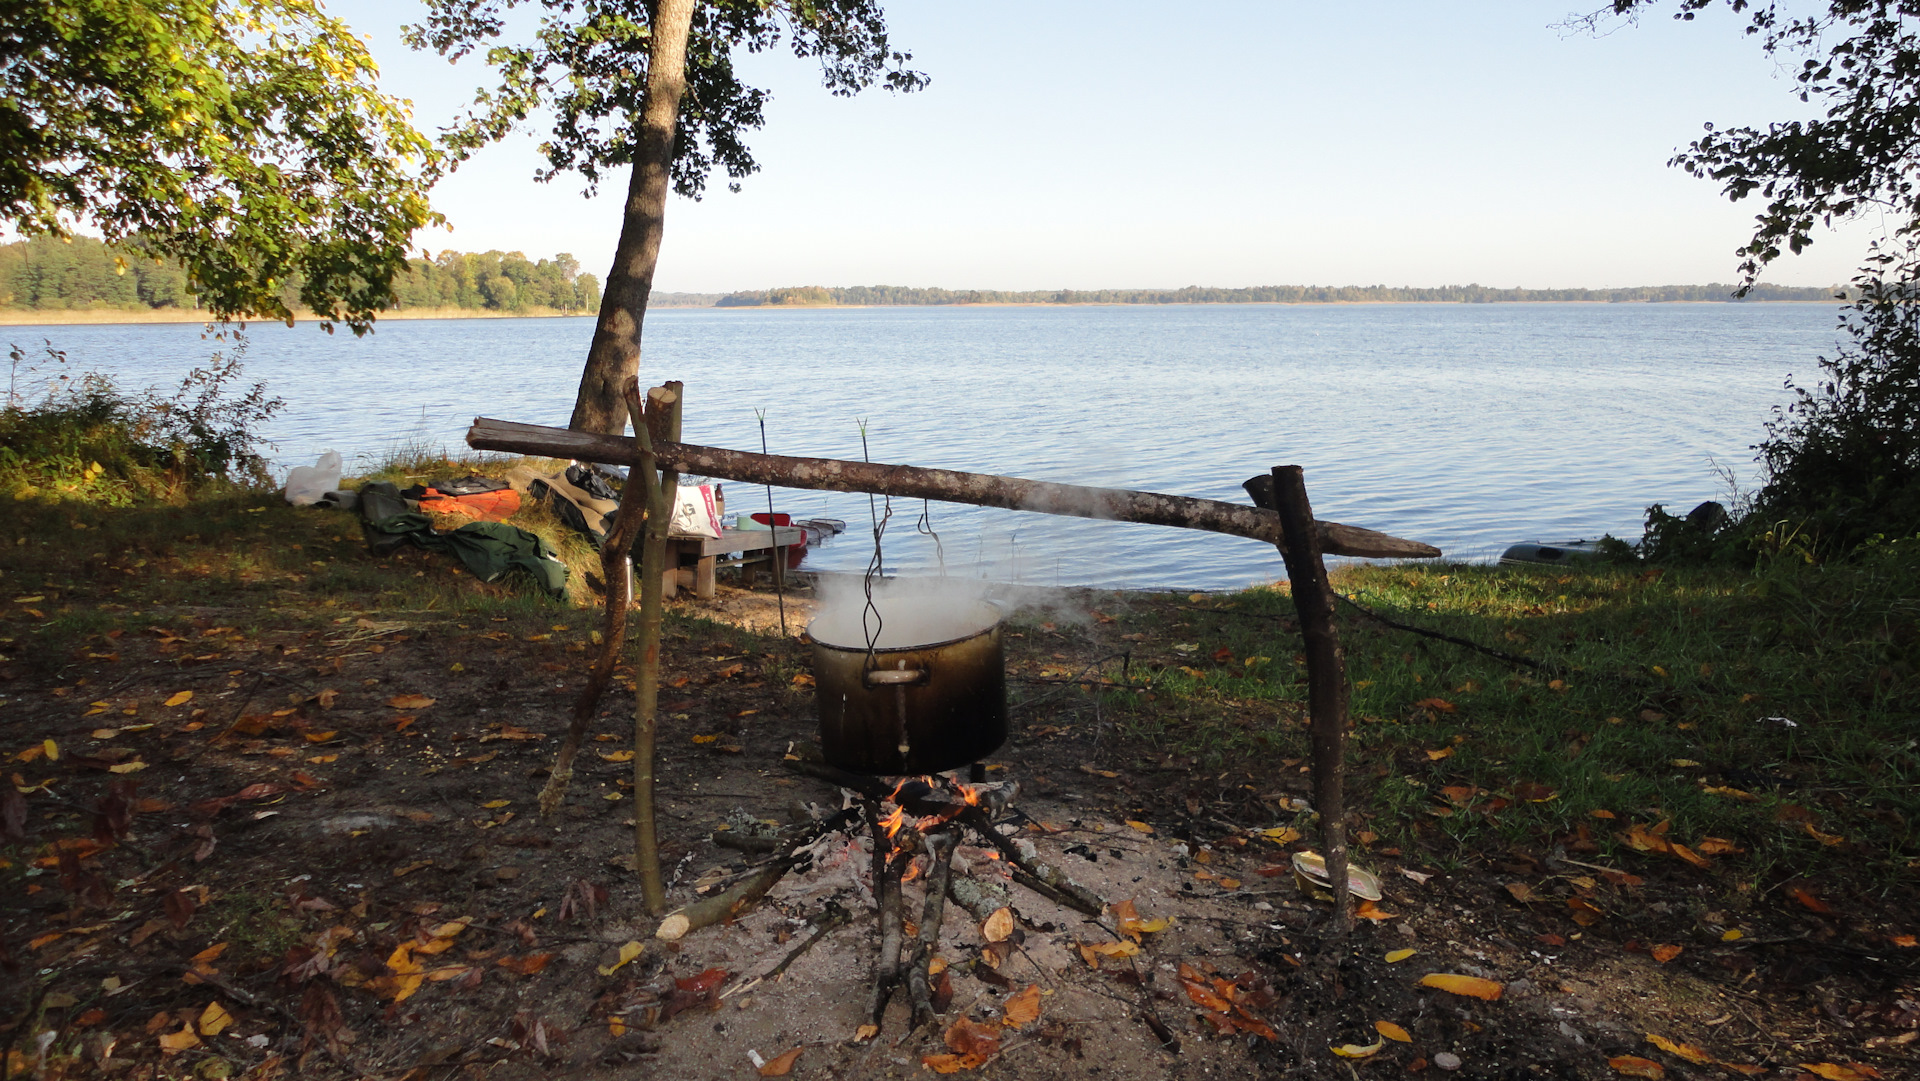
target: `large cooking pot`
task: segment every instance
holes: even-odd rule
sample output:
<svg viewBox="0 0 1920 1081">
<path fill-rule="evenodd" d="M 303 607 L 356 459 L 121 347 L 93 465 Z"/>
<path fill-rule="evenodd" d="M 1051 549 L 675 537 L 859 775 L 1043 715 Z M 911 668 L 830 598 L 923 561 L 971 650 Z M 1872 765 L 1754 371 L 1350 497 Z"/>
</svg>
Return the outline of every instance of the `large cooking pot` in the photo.
<svg viewBox="0 0 1920 1081">
<path fill-rule="evenodd" d="M 831 765 L 858 772 L 889 775 L 929 774 L 975 763 L 1001 746 L 1006 737 L 1006 702 L 1001 608 L 989 602 L 977 601 L 935 613 L 882 605 L 877 638 L 870 649 L 866 637 L 873 618 L 863 627 L 858 610 L 826 614 L 809 625 L 824 757 Z"/>
</svg>

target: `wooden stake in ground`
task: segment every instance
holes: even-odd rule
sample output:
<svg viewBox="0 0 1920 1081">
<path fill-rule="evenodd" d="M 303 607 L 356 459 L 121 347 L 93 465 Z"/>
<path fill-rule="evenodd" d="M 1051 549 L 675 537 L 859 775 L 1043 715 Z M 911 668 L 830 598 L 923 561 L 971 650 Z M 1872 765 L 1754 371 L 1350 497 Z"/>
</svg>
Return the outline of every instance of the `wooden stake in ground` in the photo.
<svg viewBox="0 0 1920 1081">
<path fill-rule="evenodd" d="M 628 483 L 622 491 L 618 511 L 601 547 L 602 569 L 606 585 L 606 605 L 601 648 L 588 677 L 588 681 L 576 699 L 571 723 L 539 799 L 540 812 L 545 818 L 554 815 L 563 802 L 572 777 L 572 766 L 597 705 L 609 684 L 623 647 L 631 597 L 631 549 L 644 521 L 652 485 Z M 636 426 L 636 454 L 641 438 L 644 413 L 636 383 L 627 388 L 628 411 Z"/>
<path fill-rule="evenodd" d="M 1350 927 L 1347 845 L 1344 816 L 1344 744 L 1348 710 L 1348 691 L 1343 654 L 1333 616 L 1335 604 L 1300 466 L 1277 466 L 1271 471 L 1270 488 L 1249 480 L 1246 486 L 1257 502 L 1278 512 L 1283 532 L 1282 553 L 1303 638 L 1307 663 L 1312 772 L 1316 808 L 1320 815 L 1323 855 L 1332 890 L 1337 925 L 1343 932 Z"/>
<path fill-rule="evenodd" d="M 665 911 L 665 897 L 659 862 L 655 809 L 656 744 L 664 577 L 672 507 L 677 497 L 678 472 L 657 472 L 652 448 L 656 441 L 679 440 L 682 411 L 681 383 L 670 382 L 649 392 L 644 424 L 635 426 L 642 448 L 639 462 L 629 474 L 628 485 L 642 484 L 647 495 L 647 517 L 641 561 L 641 607 L 637 645 L 634 770 L 636 868 L 641 878 L 643 902 L 649 914 L 658 916 Z"/>
</svg>

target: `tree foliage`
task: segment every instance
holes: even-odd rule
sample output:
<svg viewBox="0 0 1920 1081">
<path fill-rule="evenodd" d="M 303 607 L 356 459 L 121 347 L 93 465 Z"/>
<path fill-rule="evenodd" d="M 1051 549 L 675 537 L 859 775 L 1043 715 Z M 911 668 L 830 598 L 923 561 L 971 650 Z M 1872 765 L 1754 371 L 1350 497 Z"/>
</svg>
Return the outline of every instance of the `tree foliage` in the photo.
<svg viewBox="0 0 1920 1081">
<path fill-rule="evenodd" d="M 418 227 L 438 220 L 426 198 L 440 152 L 409 124 L 406 105 L 378 92 L 373 61 L 347 25 L 322 13 L 314 0 L 0 0 L 0 218 L 26 234 L 67 235 L 83 223 L 142 255 L 178 259 L 205 306 L 218 316 L 289 318 L 283 285 L 298 278 L 298 302 L 329 320 L 344 320 L 359 331 L 390 301 L 393 277 L 405 268 L 407 241 Z"/>
<path fill-rule="evenodd" d="M 537 174 L 542 181 L 576 170 L 594 191 L 608 169 L 632 164 L 638 149 L 636 122 L 646 87 L 650 6 L 631 0 L 537 0 L 545 11 L 539 28 L 528 42 L 503 41 L 508 11 L 536 0 L 427 0 L 428 18 L 407 30 L 408 44 L 455 58 L 480 50 L 501 76 L 497 87 L 481 90 L 469 115 L 447 133 L 448 145 L 459 158 L 503 136 L 543 106 L 552 115 L 552 130 L 540 147 L 548 166 Z M 688 45 L 687 92 L 682 104 L 671 172 L 676 193 L 698 199 L 714 167 L 723 168 L 733 185 L 759 169 L 743 139 L 763 124 L 768 91 L 742 83 L 733 64 L 736 46 L 758 54 L 786 42 L 796 56 L 818 60 L 826 88 L 843 97 L 878 83 L 900 91 L 924 87 L 927 77 L 906 67 L 912 55 L 891 47 L 881 7 L 873 0 L 708 0 L 697 5 Z"/>
<path fill-rule="evenodd" d="M 1746 31 L 1790 71 L 1801 101 L 1821 105 L 1819 116 L 1758 127 L 1709 128 L 1673 161 L 1698 176 L 1715 180 L 1733 201 L 1757 195 L 1766 201 L 1752 236 L 1739 252 L 1747 286 L 1783 251 L 1799 252 L 1811 244 L 1815 228 L 1876 212 L 1887 222 L 1854 282 L 1854 302 L 1842 311 L 1843 345 L 1820 361 L 1822 376 L 1812 387 L 1791 385 L 1797 398 L 1776 416 L 1759 450 L 1767 478 L 1744 528 L 1774 533 L 1783 521 L 1827 552 L 1847 552 L 1876 535 L 1920 534 L 1920 235 L 1920 0 L 1841 0 L 1789 5 L 1773 0 L 1679 0 L 1674 17 L 1687 20 L 1720 3 L 1746 18 Z M 1630 16 L 1655 5 L 1655 0 L 1613 0 L 1611 13 Z"/>
</svg>

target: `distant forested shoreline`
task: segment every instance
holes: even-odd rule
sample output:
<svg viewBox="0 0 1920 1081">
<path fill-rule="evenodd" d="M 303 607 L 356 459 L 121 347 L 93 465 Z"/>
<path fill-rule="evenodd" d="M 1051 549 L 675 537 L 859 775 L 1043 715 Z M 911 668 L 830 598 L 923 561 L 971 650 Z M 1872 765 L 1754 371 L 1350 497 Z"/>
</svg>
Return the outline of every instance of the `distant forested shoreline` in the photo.
<svg viewBox="0 0 1920 1081">
<path fill-rule="evenodd" d="M 1745 298 L 1735 298 L 1733 285 L 1714 283 L 1605 289 L 1524 289 L 1467 285 L 1432 287 L 1350 286 L 1287 286 L 1011 291 L 885 286 L 802 286 L 720 293 L 654 292 L 649 304 L 661 308 L 725 308 L 866 306 L 1157 304 L 1447 303 L 1572 302 L 1607 303 L 1825 301 L 1845 296 L 1844 288 L 1756 285 Z M 64 240 L 40 237 L 0 245 L 0 313 L 124 313 L 140 316 L 191 318 L 200 306 L 180 265 L 150 260 L 86 236 Z M 445 250 L 429 259 L 410 259 L 410 270 L 396 281 L 392 312 L 452 317 L 462 315 L 590 315 L 598 312 L 600 282 L 567 253 L 535 261 L 518 252 L 465 253 Z M 284 285 L 288 305 L 297 311 L 298 281 Z"/>
<path fill-rule="evenodd" d="M 1844 295 L 1843 287 L 1792 287 L 1757 284 L 1744 298 L 1734 297 L 1735 285 L 1711 283 L 1704 285 L 1676 285 L 1599 289 L 1539 289 L 1487 287 L 1475 284 L 1437 287 L 1349 286 L 1269 286 L 1230 288 L 1191 286 L 1178 289 L 1126 289 L 1013 291 L 874 286 L 836 287 L 808 286 L 728 293 L 708 302 L 708 294 L 665 294 L 688 299 L 687 304 L 668 299 L 663 306 L 760 307 L 965 305 L 969 304 L 1066 305 L 1078 304 L 1415 303 L 1591 302 L 1602 303 L 1830 301 Z M 662 302 L 662 294 L 655 294 L 654 304 Z"/>
<path fill-rule="evenodd" d="M 75 236 L 69 240 L 41 237 L 0 245 L 0 311 L 164 313 L 197 311 L 200 306 L 179 263 L 156 261 L 88 237 Z M 410 259 L 409 271 L 396 279 L 394 311 L 452 309 L 488 314 L 592 314 L 600 305 L 600 286 L 595 276 L 582 272 L 576 259 L 567 253 L 535 261 L 518 252 L 463 253 L 445 250 L 431 259 Z M 298 281 L 284 284 L 282 295 L 292 310 L 300 311 Z"/>
</svg>

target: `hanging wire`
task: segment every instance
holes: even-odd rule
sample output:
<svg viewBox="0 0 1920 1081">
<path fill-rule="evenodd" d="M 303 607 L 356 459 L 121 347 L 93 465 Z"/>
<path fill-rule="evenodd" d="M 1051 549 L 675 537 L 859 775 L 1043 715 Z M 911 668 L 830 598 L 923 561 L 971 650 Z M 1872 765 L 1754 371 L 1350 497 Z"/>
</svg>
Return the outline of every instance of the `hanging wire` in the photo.
<svg viewBox="0 0 1920 1081">
<path fill-rule="evenodd" d="M 870 515 L 872 523 L 873 553 L 863 581 L 866 602 L 862 614 L 862 624 L 867 646 L 867 666 L 870 670 L 877 665 L 875 653 L 884 622 L 873 595 L 875 579 L 882 576 L 883 566 L 882 538 L 892 514 L 890 496 L 883 496 L 877 504 L 874 496 L 869 492 Z M 863 459 L 870 463 L 871 459 L 866 418 L 857 418 L 862 443 Z"/>
<path fill-rule="evenodd" d="M 924 498 L 922 512 L 916 524 L 916 532 L 932 539 L 935 546 L 940 576 L 946 578 L 947 572 L 942 544 L 938 533 L 931 527 L 930 514 L 930 501 Z"/>
<path fill-rule="evenodd" d="M 772 567 L 772 575 L 776 588 L 782 637 L 786 639 L 788 632 L 784 603 L 784 577 L 786 569 L 786 546 L 775 543 L 772 558 L 779 562 Z M 767 483 L 766 490 L 770 536 L 776 542 L 780 535 L 774 508 L 772 485 Z M 765 420 L 767 410 L 755 407 L 754 411 L 759 425 L 763 455 L 768 454 L 768 445 Z"/>
</svg>

